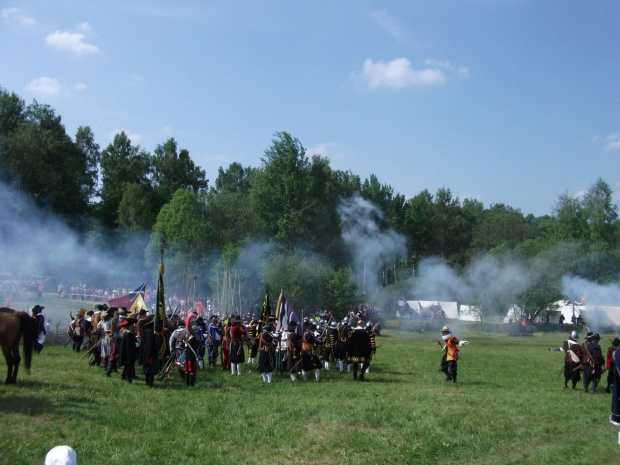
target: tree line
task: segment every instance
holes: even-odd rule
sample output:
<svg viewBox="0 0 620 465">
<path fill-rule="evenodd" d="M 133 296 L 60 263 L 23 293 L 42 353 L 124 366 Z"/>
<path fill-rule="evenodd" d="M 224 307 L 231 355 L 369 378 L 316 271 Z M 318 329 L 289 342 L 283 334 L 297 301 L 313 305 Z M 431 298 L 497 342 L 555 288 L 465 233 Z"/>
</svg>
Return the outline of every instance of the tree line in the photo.
<svg viewBox="0 0 620 465">
<path fill-rule="evenodd" d="M 459 274 L 474 260 L 486 255 L 505 263 L 517 261 L 541 277 L 512 299 L 534 315 L 546 310 L 550 303 L 562 297 L 558 282 L 567 272 L 600 283 L 617 281 L 620 268 L 620 222 L 610 186 L 599 177 L 582 197 L 560 194 L 552 215 L 526 216 L 518 209 L 499 203 L 487 207 L 475 199 L 455 197 L 446 186 L 433 193 L 426 189 L 409 199 L 373 175 L 363 180 L 351 171 L 332 170 L 328 159 L 319 155 L 308 156 L 301 142 L 287 132 L 276 132 L 258 167 L 244 166 L 235 162 L 219 168 L 213 184 L 173 137 L 156 146 L 152 153 L 133 143 L 124 131 L 102 150 L 89 126 L 80 126 L 73 138 L 67 134 L 60 118 L 50 106 L 34 101 L 27 105 L 21 97 L 0 87 L 0 179 L 32 199 L 38 207 L 54 213 L 94 248 L 114 251 L 118 241 L 129 233 L 143 232 L 147 238 L 136 253 L 137 266 L 153 271 L 164 246 L 168 286 L 181 287 L 193 273 L 199 281 L 199 295 L 213 296 L 227 285 L 222 278 L 234 270 L 239 288 L 238 307 L 244 308 L 261 301 L 267 288 L 274 299 L 282 288 L 291 302 L 311 311 L 328 308 L 342 314 L 367 300 L 386 306 L 396 298 L 438 300 L 430 295 L 412 295 L 411 280 L 415 280 L 417 266 L 432 256 Z M 378 267 L 367 267 L 372 276 L 362 276 L 354 264 L 356 251 L 346 245 L 339 209 L 344 199 L 361 198 L 376 207 L 373 221 L 379 233 L 390 231 L 404 238 L 405 250 L 383 258 Z M 380 282 L 381 295 L 365 295 L 363 280 Z M 501 299 L 485 310 L 489 314 L 505 311 Z M 556 265 L 541 273 L 541 263 Z"/>
</svg>

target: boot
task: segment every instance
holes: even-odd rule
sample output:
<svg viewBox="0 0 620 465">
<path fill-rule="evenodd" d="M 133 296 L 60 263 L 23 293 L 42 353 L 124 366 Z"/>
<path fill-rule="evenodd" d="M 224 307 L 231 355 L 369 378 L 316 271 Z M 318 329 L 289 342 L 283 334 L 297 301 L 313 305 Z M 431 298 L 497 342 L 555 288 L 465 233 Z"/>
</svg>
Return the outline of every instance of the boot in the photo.
<svg viewBox="0 0 620 465">
<path fill-rule="evenodd" d="M 318 382 L 320 381 L 320 369 L 315 369 L 315 381 Z"/>
<path fill-rule="evenodd" d="M 110 376 L 113 369 L 113 363 L 112 361 L 108 361 L 106 367 L 105 376 L 108 377 Z"/>
<path fill-rule="evenodd" d="M 303 381 L 306 382 L 308 381 L 307 372 L 304 370 L 302 370 Z"/>
<path fill-rule="evenodd" d="M 355 364 L 353 366 L 353 372 L 354 380 L 358 381 L 358 366 L 359 365 Z"/>
<path fill-rule="evenodd" d="M 196 376 L 196 374 L 192 374 L 191 376 L 190 374 L 190 386 L 195 386 Z"/>
<path fill-rule="evenodd" d="M 242 373 L 242 363 L 238 363 L 237 366 L 237 375 L 239 375 L 239 377 Z"/>
<path fill-rule="evenodd" d="M 297 375 L 293 373 L 291 373 L 290 376 L 292 382 L 298 381 L 297 380 Z"/>
<path fill-rule="evenodd" d="M 455 383 L 457 382 L 457 375 L 455 372 L 452 376 L 452 382 Z"/>
<path fill-rule="evenodd" d="M 267 383 L 271 383 L 272 381 L 272 377 L 273 373 L 272 372 L 268 372 L 270 373 L 267 373 Z"/>
<path fill-rule="evenodd" d="M 234 375 L 236 374 L 236 364 L 232 363 L 231 364 L 231 374 Z"/>
<path fill-rule="evenodd" d="M 190 378 L 191 376 L 189 372 L 186 372 L 185 375 L 185 381 L 187 386 L 189 387 L 190 385 Z"/>
</svg>

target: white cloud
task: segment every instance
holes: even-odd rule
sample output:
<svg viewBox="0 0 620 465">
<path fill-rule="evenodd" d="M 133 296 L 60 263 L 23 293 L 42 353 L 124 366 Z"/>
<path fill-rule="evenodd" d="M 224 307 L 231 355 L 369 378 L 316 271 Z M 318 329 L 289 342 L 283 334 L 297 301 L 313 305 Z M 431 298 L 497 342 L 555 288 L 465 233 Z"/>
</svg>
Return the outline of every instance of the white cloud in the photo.
<svg viewBox="0 0 620 465">
<path fill-rule="evenodd" d="M 59 94 L 61 91 L 61 85 L 58 79 L 53 78 L 45 76 L 30 81 L 26 86 L 27 90 L 39 95 L 46 96 L 51 96 Z"/>
<path fill-rule="evenodd" d="M 61 94 L 70 94 L 74 92 L 80 92 L 86 90 L 87 86 L 83 83 L 68 84 L 64 80 L 45 76 L 44 76 L 31 80 L 25 87 L 27 90 L 37 95 L 44 96 L 53 96 Z"/>
<path fill-rule="evenodd" d="M 77 25 L 76 29 L 87 34 L 91 32 L 91 28 L 88 22 L 84 22 Z"/>
<path fill-rule="evenodd" d="M 77 55 L 93 54 L 99 52 L 99 48 L 95 45 L 85 42 L 85 33 L 90 32 L 90 27 L 87 23 L 78 24 L 78 30 L 83 32 L 67 32 L 55 31 L 47 36 L 46 41 L 48 45 L 61 50 L 68 50 Z"/>
<path fill-rule="evenodd" d="M 470 76 L 470 73 L 468 68 L 462 65 L 457 66 L 453 65 L 450 61 L 446 60 L 432 59 L 426 59 L 425 62 L 426 65 L 431 67 L 440 68 L 455 74 L 458 78 L 466 78 Z"/>
<path fill-rule="evenodd" d="M 122 132 L 124 132 L 127 136 L 133 145 L 135 145 L 139 143 L 141 139 L 141 135 L 136 133 L 132 133 L 131 131 L 127 130 L 119 129 L 115 129 L 108 135 L 110 139 L 110 140 L 114 140 L 114 137 Z"/>
<path fill-rule="evenodd" d="M 334 143 L 322 143 L 315 147 L 309 148 L 306 151 L 306 155 L 310 157 L 314 155 L 317 155 L 328 158 L 331 161 L 337 160 L 339 161 L 344 159 L 345 155 L 340 144 Z"/>
<path fill-rule="evenodd" d="M 36 23 L 35 19 L 29 16 L 24 15 L 20 14 L 19 10 L 16 8 L 8 8 L 0 10 L 0 18 L 7 20 L 15 21 L 21 25 L 26 26 L 34 25 Z"/>
<path fill-rule="evenodd" d="M 389 15 L 384 11 L 371 11 L 370 14 L 377 22 L 381 27 L 391 35 L 398 39 L 402 38 L 401 29 L 398 23 L 398 19 Z"/>
<path fill-rule="evenodd" d="M 620 133 L 612 133 L 606 137 L 607 144 L 605 148 L 605 150 L 609 151 L 614 150 L 619 150 L 620 148 Z"/>
<path fill-rule="evenodd" d="M 433 85 L 445 82 L 445 74 L 441 69 L 435 68 L 428 68 L 421 70 L 412 69 L 411 64 L 407 58 L 398 58 L 386 63 L 382 61 L 375 62 L 369 58 L 364 61 L 363 70 L 359 73 L 354 73 L 354 77 L 367 82 L 369 88 L 387 87 L 400 88 L 416 85 Z"/>
</svg>

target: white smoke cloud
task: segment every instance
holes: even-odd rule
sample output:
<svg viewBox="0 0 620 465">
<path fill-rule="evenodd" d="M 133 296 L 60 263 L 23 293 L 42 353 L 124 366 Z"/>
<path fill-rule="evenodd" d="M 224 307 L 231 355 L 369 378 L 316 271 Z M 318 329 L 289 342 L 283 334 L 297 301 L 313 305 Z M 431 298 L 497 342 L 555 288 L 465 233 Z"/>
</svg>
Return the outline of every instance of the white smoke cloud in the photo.
<svg viewBox="0 0 620 465">
<path fill-rule="evenodd" d="M 561 283 L 561 291 L 567 298 L 578 301 L 584 300 L 586 305 L 603 306 L 616 306 L 620 304 L 620 286 L 618 283 L 604 284 L 593 282 L 577 276 L 567 275 L 562 278 Z"/>
<path fill-rule="evenodd" d="M 473 260 L 461 274 L 437 258 L 430 258 L 422 260 L 418 266 L 418 277 L 413 281 L 412 288 L 413 296 L 421 300 L 436 300 L 455 301 L 469 304 L 473 302 L 488 306 L 496 306 L 498 301 L 514 298 L 531 284 L 534 277 L 526 272 L 524 266 L 519 263 L 504 264 L 492 256 L 485 256 Z"/>
<path fill-rule="evenodd" d="M 391 229 L 382 229 L 380 223 L 383 219 L 382 213 L 378 207 L 370 202 L 357 196 L 349 199 L 342 199 L 338 207 L 338 214 L 340 218 L 341 234 L 344 241 L 351 251 L 359 288 L 365 291 L 369 297 L 376 297 L 381 291 L 381 272 L 384 267 L 396 263 L 404 258 L 406 254 L 406 238 Z"/>
<path fill-rule="evenodd" d="M 133 234 L 117 238 L 115 250 L 100 250 L 91 243 L 87 243 L 64 223 L 52 214 L 36 207 L 26 195 L 4 185 L 0 185 L 0 201 L 4 207 L 0 210 L 0 252 L 3 276 L 18 280 L 26 280 L 33 276 L 47 277 L 61 280 L 66 286 L 83 282 L 92 285 L 107 287 L 122 285 L 134 288 L 152 276 L 145 268 L 144 249 L 149 237 L 145 235 Z M 50 284 L 56 286 L 58 281 Z"/>
</svg>

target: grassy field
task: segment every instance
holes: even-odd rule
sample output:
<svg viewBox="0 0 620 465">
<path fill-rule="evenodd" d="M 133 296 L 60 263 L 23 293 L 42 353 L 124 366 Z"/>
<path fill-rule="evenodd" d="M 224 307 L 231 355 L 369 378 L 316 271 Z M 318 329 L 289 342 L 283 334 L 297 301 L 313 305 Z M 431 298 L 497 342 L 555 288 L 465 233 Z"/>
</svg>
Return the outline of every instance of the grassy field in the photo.
<svg viewBox="0 0 620 465">
<path fill-rule="evenodd" d="M 619 429 L 609 424 L 610 396 L 603 391 L 596 395 L 565 389 L 558 375 L 562 366 L 562 353 L 547 350 L 560 345 L 564 335 L 535 333 L 533 337 L 520 338 L 476 332 L 462 326 L 456 335 L 471 342 L 462 350 L 458 384 L 446 383 L 438 368 L 441 353 L 436 333 L 387 330 L 376 340 L 379 347 L 366 383 L 354 382 L 351 375 L 322 372 L 322 382 L 292 383 L 286 375 L 274 375 L 274 383 L 265 385 L 256 371 L 237 377 L 217 367 L 198 372 L 197 386 L 188 389 L 178 376 L 158 382 L 152 390 L 145 385 L 143 375 L 131 385 L 122 381 L 118 373 L 105 379 L 102 369 L 89 366 L 83 357 L 62 346 L 48 346 L 34 358 L 31 375 L 21 372 L 16 386 L 0 385 L 0 464 L 41 464 L 48 449 L 64 443 L 76 449 L 79 464 L 205 463 L 314 464 L 454 463 L 459 464 L 544 464 L 617 463 L 620 456 Z M 6 366 L 2 358 L 0 373 L 4 379 Z M 602 334 L 603 348 L 607 347 L 608 334 Z"/>
</svg>

